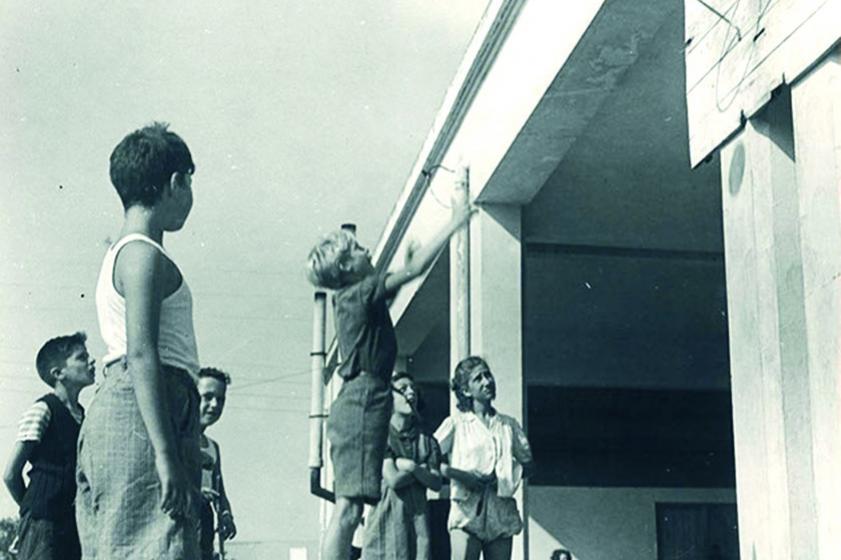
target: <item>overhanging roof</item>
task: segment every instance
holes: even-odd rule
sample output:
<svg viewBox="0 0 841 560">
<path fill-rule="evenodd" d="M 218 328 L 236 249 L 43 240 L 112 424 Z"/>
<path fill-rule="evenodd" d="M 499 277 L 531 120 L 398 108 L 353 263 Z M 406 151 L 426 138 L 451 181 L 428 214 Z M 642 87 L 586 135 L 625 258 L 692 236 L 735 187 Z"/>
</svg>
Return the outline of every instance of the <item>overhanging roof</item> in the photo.
<svg viewBox="0 0 841 560">
<path fill-rule="evenodd" d="M 447 221 L 449 214 L 445 199 L 449 197 L 452 175 L 439 171 L 429 176 L 428 170 L 457 167 L 460 162 L 470 166 L 471 198 L 487 200 L 484 191 L 490 185 L 501 199 L 524 202 L 538 190 L 546 177 L 535 179 L 529 197 L 518 197 L 509 190 L 517 185 L 509 180 L 506 186 L 504 173 L 491 180 L 558 75 L 576 49 L 580 39 L 596 21 L 613 21 L 623 9 L 621 1 L 588 0 L 579 2 L 571 9 L 569 4 L 552 0 L 501 0 L 491 3 L 469 47 L 464 60 L 386 226 L 375 253 L 378 266 L 385 267 L 401 262 L 407 240 L 416 239 L 422 242 Z M 414 296 L 423 279 L 403 288 L 390 309 L 396 323 Z M 615 84 L 608 80 L 603 85 L 608 89 Z M 514 167 L 525 164 L 521 158 Z"/>
</svg>

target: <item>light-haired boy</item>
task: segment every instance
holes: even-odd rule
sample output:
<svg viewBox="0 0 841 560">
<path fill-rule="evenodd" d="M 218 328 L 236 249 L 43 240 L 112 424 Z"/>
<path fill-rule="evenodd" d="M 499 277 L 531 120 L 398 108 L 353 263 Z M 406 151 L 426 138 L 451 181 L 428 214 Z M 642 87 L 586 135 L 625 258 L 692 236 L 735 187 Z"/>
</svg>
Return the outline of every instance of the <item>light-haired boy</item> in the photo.
<svg viewBox="0 0 841 560">
<path fill-rule="evenodd" d="M 18 435 L 4 473 L 4 481 L 12 497 L 19 506 L 21 519 L 18 537 L 18 559 L 23 560 L 72 560 L 80 558 L 80 547 L 74 512 L 76 456 L 76 445 L 84 411 L 78 400 L 80 390 L 94 383 L 95 373 L 94 360 L 87 351 L 85 333 L 78 332 L 71 335 L 52 338 L 42 346 L 36 357 L 36 368 L 40 378 L 53 389 L 37 400 L 24 414 L 20 422 Z M 28 474 L 29 485 L 24 484 L 23 469 L 28 461 L 32 467 Z"/>
<path fill-rule="evenodd" d="M 350 554 L 353 534 L 360 522 L 364 501 L 375 502 L 380 498 L 383 463 L 392 408 L 390 379 L 397 355 L 396 337 L 386 302 L 401 286 L 424 273 L 454 232 L 466 224 L 473 210 L 467 205 L 455 207 L 450 222 L 423 247 L 409 253 L 404 267 L 391 273 L 375 269 L 368 250 L 361 246 L 353 233 L 343 230 L 328 234 L 310 252 L 308 260 L 308 277 L 315 286 L 335 290 L 334 303 L 337 341 L 342 361 L 337 373 L 343 378 L 342 388 L 331 406 L 327 434 L 331 447 L 336 503 L 324 540 L 322 559 L 328 560 L 346 560 Z"/>
</svg>

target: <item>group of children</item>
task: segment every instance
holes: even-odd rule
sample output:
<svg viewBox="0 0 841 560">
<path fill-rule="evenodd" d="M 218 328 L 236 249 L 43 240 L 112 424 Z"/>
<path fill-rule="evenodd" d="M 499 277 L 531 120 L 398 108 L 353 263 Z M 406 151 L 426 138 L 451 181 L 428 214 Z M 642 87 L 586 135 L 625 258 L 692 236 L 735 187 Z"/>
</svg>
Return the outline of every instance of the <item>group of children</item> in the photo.
<svg viewBox="0 0 841 560">
<path fill-rule="evenodd" d="M 509 560 L 512 552 L 512 537 L 523 529 L 514 494 L 523 478 L 529 475 L 533 462 L 529 443 L 520 425 L 511 417 L 498 412 L 492 405 L 497 389 L 489 365 L 479 356 L 471 356 L 458 363 L 450 385 L 458 401 L 458 412 L 445 419 L 432 436 L 424 432 L 419 420 L 417 390 L 411 377 L 404 373 L 393 374 L 398 345 L 386 302 L 401 286 L 425 272 L 451 236 L 468 222 L 473 211 L 470 207 L 455 205 L 451 221 L 424 247 L 409 252 L 404 268 L 389 272 L 375 269 L 368 251 L 359 245 L 353 233 L 343 229 L 327 235 L 309 252 L 308 277 L 315 286 L 332 290 L 340 365 L 337 370 L 344 383 L 331 406 L 327 429 L 334 475 L 335 507 L 324 538 L 321 559 L 344 560 L 350 557 L 353 534 L 359 525 L 364 503 L 376 504 L 367 519 L 361 559 L 430 560 L 427 490 L 439 490 L 443 477 L 450 480 L 451 507 L 448 522 L 451 556 L 455 560 Z"/>
<path fill-rule="evenodd" d="M 221 539 L 234 537 L 236 529 L 222 482 L 219 447 L 203 431 L 221 417 L 230 378 L 223 371 L 199 366 L 192 318 L 192 298 L 187 282 L 163 246 L 164 233 L 181 230 L 191 210 L 193 162 L 187 144 L 164 124 L 156 123 L 128 134 L 113 150 L 110 160 L 110 178 L 124 206 L 124 220 L 118 241 L 106 251 L 96 288 L 96 308 L 101 336 L 107 347 L 102 376 L 87 413 L 77 402 L 80 391 L 94 382 L 95 365 L 86 348 L 84 333 L 50 339 L 35 358 L 38 375 L 53 389 L 26 412 L 3 478 L 19 508 L 21 518 L 16 547 L 19 560 L 126 559 L 212 559 L 215 511 Z M 28 486 L 23 481 L 25 463 L 31 463 Z"/>
<path fill-rule="evenodd" d="M 95 370 L 82 333 L 47 341 L 35 360 L 39 376 L 54 389 L 26 413 L 4 479 L 20 510 L 19 559 L 149 559 L 193 560 L 211 558 L 214 510 L 222 539 L 235 536 L 236 529 L 222 482 L 218 445 L 204 435 L 204 429 L 220 419 L 230 378 L 223 371 L 200 367 L 192 319 L 192 296 L 184 276 L 163 246 L 164 233 L 181 230 L 191 210 L 194 163 L 186 143 L 163 124 L 156 123 L 128 134 L 110 154 L 110 178 L 124 206 L 124 222 L 117 241 L 105 253 L 96 289 L 96 307 L 101 336 L 107 347 L 102 377 L 86 414 L 78 403 L 79 391 L 93 383 Z M 448 524 L 453 559 L 510 559 L 512 538 L 523 526 L 513 494 L 533 465 L 529 444 L 518 422 L 493 408 L 497 386 L 485 360 L 472 355 L 458 364 L 450 386 L 458 399 L 458 412 L 447 418 L 432 436 L 422 430 L 418 414 L 418 393 L 411 376 L 393 374 L 398 345 L 386 302 L 406 283 L 424 273 L 453 234 L 467 224 L 474 209 L 456 205 L 451 221 L 424 247 L 409 252 L 404 268 L 388 273 L 374 268 L 369 252 L 346 229 L 329 234 L 311 250 L 308 261 L 309 279 L 317 286 L 333 290 L 342 387 L 331 407 L 327 430 L 334 470 L 335 508 L 323 541 L 322 559 L 347 560 L 365 502 L 376 504 L 366 525 L 363 559 L 429 559 L 426 490 L 441 488 L 442 477 L 450 480 L 451 507 Z M 32 465 L 29 487 L 24 485 L 22 473 L 26 461 Z"/>
</svg>

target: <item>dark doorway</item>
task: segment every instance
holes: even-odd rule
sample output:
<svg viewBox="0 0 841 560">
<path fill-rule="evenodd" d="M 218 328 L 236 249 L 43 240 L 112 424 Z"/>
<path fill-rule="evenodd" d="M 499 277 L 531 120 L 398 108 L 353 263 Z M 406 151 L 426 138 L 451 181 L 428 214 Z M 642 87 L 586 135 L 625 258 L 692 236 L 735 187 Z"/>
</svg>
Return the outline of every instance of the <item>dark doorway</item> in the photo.
<svg viewBox="0 0 841 560">
<path fill-rule="evenodd" d="M 735 504 L 717 504 L 657 503 L 656 507 L 657 523 L 657 560 L 739 560 L 738 528 L 737 523 L 737 509 Z"/>
</svg>

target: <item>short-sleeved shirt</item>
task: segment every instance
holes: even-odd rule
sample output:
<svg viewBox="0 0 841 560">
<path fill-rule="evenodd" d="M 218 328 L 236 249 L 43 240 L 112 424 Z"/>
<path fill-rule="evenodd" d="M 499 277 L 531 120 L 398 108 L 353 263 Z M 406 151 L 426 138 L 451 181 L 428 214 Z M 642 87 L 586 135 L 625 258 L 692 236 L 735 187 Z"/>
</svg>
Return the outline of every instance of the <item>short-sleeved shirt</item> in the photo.
<svg viewBox="0 0 841 560">
<path fill-rule="evenodd" d="M 358 282 L 337 292 L 334 297 L 334 305 L 338 344 L 342 362 L 337 374 L 346 379 L 351 379 L 364 371 L 387 381 L 391 377 L 397 354 L 396 336 L 386 302 L 385 274 L 372 274 Z"/>
<path fill-rule="evenodd" d="M 410 459 L 419 465 L 424 464 L 431 470 L 440 470 L 441 454 L 438 444 L 432 436 L 413 425 L 403 430 L 398 430 L 389 424 L 389 431 L 388 442 L 385 457 L 389 459 L 405 458 Z M 425 511 L 426 495 L 426 489 L 419 481 L 415 481 L 411 484 L 395 491 L 407 505 L 410 512 L 420 512 Z"/>
<path fill-rule="evenodd" d="M 52 416 L 49 407 L 46 402 L 39 400 L 32 404 L 22 416 L 19 422 L 16 440 L 23 442 L 30 441 L 37 442 L 41 441 L 49 425 Z M 78 424 L 81 424 L 84 415 L 79 411 L 68 409 L 68 411 Z"/>
<path fill-rule="evenodd" d="M 434 434 L 443 454 L 449 455 L 449 464 L 455 468 L 484 475 L 495 474 L 497 481 L 497 495 L 501 497 L 512 497 L 517 489 L 522 479 L 522 465 L 532 462 L 532 452 L 524 431 L 515 419 L 498 412 L 489 418 L 487 426 L 472 412 L 457 412 L 444 420 Z M 454 479 L 451 484 L 451 497 L 456 500 L 469 498 L 470 491 Z"/>
</svg>

